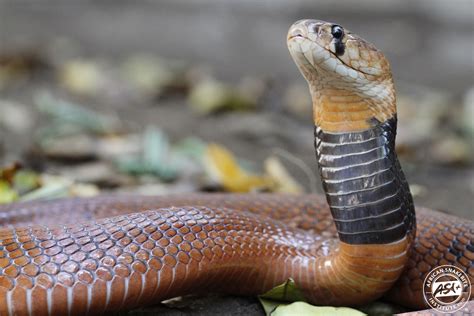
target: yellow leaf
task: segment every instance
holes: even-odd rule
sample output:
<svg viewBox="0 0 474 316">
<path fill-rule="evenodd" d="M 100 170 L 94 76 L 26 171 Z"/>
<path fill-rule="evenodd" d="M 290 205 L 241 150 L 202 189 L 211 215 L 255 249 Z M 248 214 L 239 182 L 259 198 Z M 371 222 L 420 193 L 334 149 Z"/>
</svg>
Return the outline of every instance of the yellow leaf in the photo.
<svg viewBox="0 0 474 316">
<path fill-rule="evenodd" d="M 83 184 L 77 183 L 72 185 L 69 189 L 69 194 L 70 196 L 79 197 L 90 197 L 98 195 L 100 191 L 98 187 L 92 184 Z"/>
<path fill-rule="evenodd" d="M 189 96 L 190 105 L 197 113 L 205 114 L 225 110 L 246 110 L 254 108 L 257 106 L 257 102 L 248 95 L 240 92 L 235 87 L 219 82 L 214 79 L 209 79 L 198 82 L 192 89 Z"/>
<path fill-rule="evenodd" d="M 171 83 L 175 76 L 175 74 L 167 67 L 167 63 L 153 55 L 144 55 L 141 54 L 130 57 L 123 65 L 123 72 L 128 81 L 140 90 L 140 92 L 148 94 L 155 94 L 166 85 Z"/>
<path fill-rule="evenodd" d="M 71 60 L 61 66 L 59 70 L 59 76 L 61 83 L 70 91 L 82 95 L 92 95 L 96 94 L 99 88 L 103 83 L 104 78 L 103 71 L 98 63 L 92 61 L 79 59 L 75 60 Z"/>
<path fill-rule="evenodd" d="M 272 179 L 273 179 L 276 185 L 273 191 L 275 192 L 294 193 L 302 193 L 304 190 L 302 186 L 290 175 L 281 162 L 277 157 L 271 156 L 265 160 L 264 164 L 267 175 Z"/>
<path fill-rule="evenodd" d="M 8 183 L 0 180 L 0 204 L 4 204 L 13 202 L 18 199 L 18 195 L 16 191 L 14 191 Z"/>
<path fill-rule="evenodd" d="M 247 192 L 258 189 L 267 188 L 272 187 L 272 181 L 268 177 L 252 174 L 242 169 L 238 164 L 232 153 L 225 148 L 216 144 L 210 144 L 206 150 L 205 163 L 206 168 L 212 177 L 216 179 L 224 188 L 226 190 L 232 192 Z"/>
<path fill-rule="evenodd" d="M 221 83 L 214 80 L 207 80 L 200 83 L 193 87 L 189 96 L 190 103 L 193 109 L 199 113 L 205 114 L 210 113 L 219 109 L 223 107 L 231 96 L 230 89 L 227 85 Z"/>
</svg>

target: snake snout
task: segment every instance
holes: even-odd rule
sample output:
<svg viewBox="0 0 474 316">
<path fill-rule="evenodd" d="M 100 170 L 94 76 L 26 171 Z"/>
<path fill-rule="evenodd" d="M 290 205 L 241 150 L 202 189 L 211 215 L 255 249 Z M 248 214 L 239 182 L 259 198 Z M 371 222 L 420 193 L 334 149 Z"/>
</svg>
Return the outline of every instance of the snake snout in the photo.
<svg viewBox="0 0 474 316">
<path fill-rule="evenodd" d="M 304 34 L 303 30 L 301 28 L 295 27 L 296 28 L 291 27 L 289 31 L 287 36 L 287 40 L 290 40 L 294 38 L 301 38 L 305 37 Z"/>
<path fill-rule="evenodd" d="M 304 19 L 296 22 L 290 27 L 287 38 L 289 40 L 296 37 L 307 38 L 309 34 L 310 31 L 317 33 L 318 25 L 319 21 L 311 19 Z"/>
</svg>

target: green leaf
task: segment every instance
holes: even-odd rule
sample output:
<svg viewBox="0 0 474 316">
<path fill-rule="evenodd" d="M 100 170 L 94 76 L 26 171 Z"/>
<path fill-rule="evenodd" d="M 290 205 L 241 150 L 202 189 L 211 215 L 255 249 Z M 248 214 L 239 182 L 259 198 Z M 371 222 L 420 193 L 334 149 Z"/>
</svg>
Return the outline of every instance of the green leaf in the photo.
<svg viewBox="0 0 474 316">
<path fill-rule="evenodd" d="M 43 177 L 44 182 L 43 186 L 22 196 L 20 199 L 22 201 L 36 200 L 41 199 L 45 200 L 50 199 L 65 197 L 69 196 L 69 190 L 72 183 L 68 180 L 64 178 L 58 177 Z"/>
<path fill-rule="evenodd" d="M 6 182 L 4 181 L 0 181 L 0 204 L 10 203 L 13 202 L 18 199 L 18 195 L 16 191 L 12 189 L 10 185 Z"/>
<path fill-rule="evenodd" d="M 305 299 L 303 295 L 300 290 L 296 286 L 294 280 L 290 278 L 284 283 L 275 287 L 267 292 L 259 296 L 259 299 L 264 309 L 266 314 L 269 315 L 274 311 L 280 306 L 285 306 L 284 302 L 304 301 Z"/>
<path fill-rule="evenodd" d="M 176 144 L 173 148 L 173 152 L 181 156 L 185 156 L 190 157 L 200 162 L 202 161 L 206 151 L 207 145 L 201 139 L 194 137 L 188 137 Z"/>
<path fill-rule="evenodd" d="M 153 126 L 148 126 L 145 132 L 143 141 L 144 143 L 143 159 L 144 163 L 152 168 L 158 169 L 167 164 L 169 155 L 170 147 L 169 141 L 167 137 L 163 131 Z"/>
<path fill-rule="evenodd" d="M 357 310 L 343 307 L 315 306 L 306 303 L 303 294 L 297 287 L 293 279 L 290 278 L 284 283 L 275 287 L 267 292 L 259 296 L 259 299 L 264 309 L 267 316 L 280 316 L 301 315 L 320 316 L 318 315 L 329 316 L 360 316 L 365 314 Z"/>
<path fill-rule="evenodd" d="M 286 316 L 297 315 L 320 316 L 360 316 L 367 315 L 355 309 L 344 307 L 316 306 L 314 306 L 304 302 L 296 302 L 291 304 L 278 306 L 274 311 L 268 315 L 275 316 Z"/>
<path fill-rule="evenodd" d="M 265 293 L 259 296 L 261 298 L 282 301 L 287 302 L 302 301 L 306 301 L 301 291 L 297 287 L 293 279 L 289 278 L 286 282 L 277 286 Z"/>
<path fill-rule="evenodd" d="M 150 174 L 158 176 L 163 181 L 174 181 L 178 175 L 178 165 L 176 157 L 173 157 L 173 154 L 170 149 L 170 144 L 167 135 L 157 127 L 151 126 L 146 129 L 143 138 L 143 149 L 139 156 L 135 156 L 123 157 L 117 161 L 118 166 L 121 171 L 128 173 L 141 175 L 142 174 Z"/>
<path fill-rule="evenodd" d="M 282 301 L 277 301 L 265 299 L 259 297 L 259 299 L 260 303 L 261 303 L 266 315 L 268 316 L 272 314 L 278 307 L 289 305 L 281 302 Z"/>
<path fill-rule="evenodd" d="M 40 187 L 41 183 L 40 176 L 36 173 L 32 171 L 24 171 L 20 170 L 14 175 L 13 182 L 13 186 L 18 193 L 23 194 L 29 192 L 39 187 Z"/>
<path fill-rule="evenodd" d="M 81 105 L 62 99 L 54 97 L 52 94 L 46 91 L 38 92 L 34 97 L 34 101 L 40 111 L 47 114 L 52 117 L 61 128 L 65 125 L 71 125 L 82 130 L 88 131 L 100 134 L 112 132 L 117 129 L 117 122 L 110 118 L 89 109 Z"/>
</svg>

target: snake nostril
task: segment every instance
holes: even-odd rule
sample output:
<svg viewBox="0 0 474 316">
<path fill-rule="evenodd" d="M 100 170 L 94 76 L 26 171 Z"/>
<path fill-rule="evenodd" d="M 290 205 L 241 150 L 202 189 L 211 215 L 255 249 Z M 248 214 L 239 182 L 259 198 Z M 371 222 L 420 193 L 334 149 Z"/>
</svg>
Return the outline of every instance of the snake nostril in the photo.
<svg viewBox="0 0 474 316">
<path fill-rule="evenodd" d="M 315 24 L 309 26 L 308 29 L 312 32 L 316 34 L 319 32 L 319 25 L 315 23 Z"/>
</svg>

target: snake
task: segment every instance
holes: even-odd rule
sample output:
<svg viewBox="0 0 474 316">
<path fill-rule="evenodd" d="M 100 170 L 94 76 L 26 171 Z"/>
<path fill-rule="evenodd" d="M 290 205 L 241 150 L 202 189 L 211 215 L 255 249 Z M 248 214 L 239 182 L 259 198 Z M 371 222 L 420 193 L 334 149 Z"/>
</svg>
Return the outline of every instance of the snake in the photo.
<svg viewBox="0 0 474 316">
<path fill-rule="evenodd" d="M 116 194 L 85 198 L 67 198 L 45 201 L 17 202 L 0 206 L 0 315 L 71 315 L 102 314 L 155 304 L 179 296 L 212 293 L 239 295 L 260 295 L 291 278 L 307 301 L 315 305 L 356 306 L 382 298 L 415 309 L 427 308 L 423 295 L 423 280 L 430 270 L 441 265 L 453 265 L 465 272 L 472 283 L 474 275 L 474 222 L 422 207 L 415 206 L 395 150 L 397 119 L 395 88 L 388 60 L 375 46 L 340 25 L 307 18 L 296 22 L 288 29 L 287 44 L 290 54 L 308 84 L 313 104 L 314 135 L 317 161 L 325 195 L 268 193 L 201 193 L 157 196 L 125 195 Z"/>
</svg>

